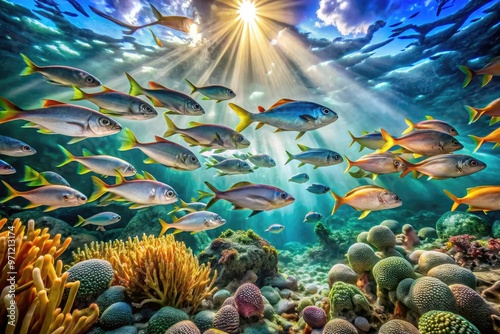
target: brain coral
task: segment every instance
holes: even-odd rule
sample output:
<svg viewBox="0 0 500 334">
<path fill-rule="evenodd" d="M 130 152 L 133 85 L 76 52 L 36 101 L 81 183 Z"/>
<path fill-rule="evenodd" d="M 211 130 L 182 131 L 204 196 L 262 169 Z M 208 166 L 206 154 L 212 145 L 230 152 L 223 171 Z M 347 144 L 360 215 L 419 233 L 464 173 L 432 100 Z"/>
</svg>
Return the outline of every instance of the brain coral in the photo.
<svg viewBox="0 0 500 334">
<path fill-rule="evenodd" d="M 382 225 L 378 225 L 371 228 L 368 233 L 367 241 L 375 247 L 380 251 L 385 251 L 390 248 L 393 248 L 396 244 L 396 238 L 394 234 L 389 227 L 387 227 Z"/>
<path fill-rule="evenodd" d="M 346 312 L 353 311 L 358 315 L 370 315 L 371 311 L 370 306 L 367 300 L 362 293 L 356 286 L 349 284 L 341 282 L 337 282 L 332 285 L 329 296 L 331 308 L 330 312 L 332 316 L 339 316 Z"/>
<path fill-rule="evenodd" d="M 427 272 L 427 276 L 433 277 L 437 278 L 448 285 L 455 284 L 462 284 L 474 289 L 476 286 L 476 278 L 472 271 L 466 268 L 461 267 L 455 264 L 443 264 L 433 268 Z"/>
<path fill-rule="evenodd" d="M 438 279 L 433 277 L 422 277 L 415 280 L 411 286 L 410 289 L 408 298 L 409 302 L 407 306 L 415 311 L 420 315 L 432 310 L 437 310 L 455 312 L 457 311 L 457 304 L 454 296 L 449 287 Z"/>
<path fill-rule="evenodd" d="M 103 328 L 108 329 L 115 329 L 124 326 L 132 324 L 132 310 L 130 306 L 126 303 L 122 302 L 118 302 L 111 305 L 103 312 L 101 317 L 99 323 Z"/>
<path fill-rule="evenodd" d="M 393 233 L 396 234 L 401 233 L 401 229 L 402 229 L 401 225 L 398 221 L 389 219 L 390 220 L 385 220 L 379 224 L 382 226 L 384 226 L 390 228 Z"/>
<path fill-rule="evenodd" d="M 114 269 L 108 261 L 99 259 L 90 259 L 77 263 L 66 271 L 69 273 L 68 282 L 80 281 L 80 287 L 77 294 L 76 300 L 81 301 L 86 301 L 97 298 L 98 296 L 110 286 L 114 276 Z"/>
<path fill-rule="evenodd" d="M 200 330 L 197 327 L 193 322 L 188 320 L 184 320 L 184 321 L 179 322 L 170 327 L 164 334 L 201 334 Z"/>
<path fill-rule="evenodd" d="M 327 322 L 327 316 L 324 310 L 321 308 L 314 306 L 306 306 L 303 311 L 303 315 L 302 315 L 304 320 L 310 327 L 315 328 L 322 328 Z"/>
<path fill-rule="evenodd" d="M 323 334 L 358 334 L 356 327 L 354 327 L 351 323 L 346 320 L 338 318 L 331 320 L 327 323 L 323 329 Z"/>
<path fill-rule="evenodd" d="M 379 291 L 389 291 L 394 290 L 398 287 L 399 282 L 406 278 L 415 278 L 415 274 L 412 266 L 409 262 L 402 258 L 398 257 L 388 257 L 378 262 L 373 268 L 372 272 L 375 279 L 377 283 L 377 287 Z"/>
<path fill-rule="evenodd" d="M 421 334 L 481 334 L 481 332 L 472 324 L 464 318 L 454 313 L 443 311 L 437 311 L 433 310 L 423 314 L 419 321 L 418 328 Z"/>
<path fill-rule="evenodd" d="M 493 325 L 491 317 L 494 314 L 498 316 L 500 314 L 496 311 L 473 289 L 467 286 L 460 284 L 452 284 L 450 288 L 456 299 L 458 307 L 458 313 L 476 326 L 483 333 L 493 333 L 494 331 Z"/>
<path fill-rule="evenodd" d="M 256 315 L 261 315 L 264 309 L 264 304 L 261 292 L 259 288 L 255 284 L 249 283 L 245 283 L 239 287 L 235 293 L 235 304 L 239 314 L 246 318 Z"/>
<path fill-rule="evenodd" d="M 417 328 L 410 323 L 402 320 L 395 319 L 387 322 L 380 327 L 378 334 L 420 334 L 420 333 Z"/>
<path fill-rule="evenodd" d="M 146 334 L 164 334 L 166 330 L 176 323 L 185 320 L 189 320 L 188 315 L 184 311 L 168 306 L 166 306 L 157 311 L 149 320 L 147 329 Z"/>
<path fill-rule="evenodd" d="M 197 313 L 195 317 L 194 318 L 194 322 L 199 329 L 203 332 L 208 329 L 212 327 L 213 327 L 213 320 L 215 316 L 215 312 L 208 310 L 204 310 L 198 313 Z"/>
<path fill-rule="evenodd" d="M 354 243 L 348 250 L 347 254 L 347 258 L 351 267 L 355 272 L 359 273 L 371 271 L 373 267 L 380 259 L 369 245 L 362 243 Z"/>
<path fill-rule="evenodd" d="M 420 256 L 418 262 L 419 271 L 424 274 L 425 274 L 431 269 L 442 264 L 455 264 L 454 259 L 448 255 L 440 252 L 434 251 L 424 251 Z"/>
<path fill-rule="evenodd" d="M 99 306 L 99 310 L 101 314 L 112 304 L 119 302 L 125 302 L 126 298 L 125 291 L 125 287 L 119 285 L 116 286 L 111 286 L 98 297 L 95 302 Z"/>
<path fill-rule="evenodd" d="M 347 266 L 343 264 L 335 264 L 330 270 L 328 273 L 328 279 L 330 288 L 335 282 L 340 281 L 350 284 L 356 284 L 358 277 L 358 276 L 354 270 Z"/>
<path fill-rule="evenodd" d="M 239 314 L 235 307 L 231 305 L 227 305 L 220 308 L 216 314 L 213 320 L 213 326 L 217 329 L 230 333 L 230 334 L 239 332 L 240 319 Z"/>
</svg>

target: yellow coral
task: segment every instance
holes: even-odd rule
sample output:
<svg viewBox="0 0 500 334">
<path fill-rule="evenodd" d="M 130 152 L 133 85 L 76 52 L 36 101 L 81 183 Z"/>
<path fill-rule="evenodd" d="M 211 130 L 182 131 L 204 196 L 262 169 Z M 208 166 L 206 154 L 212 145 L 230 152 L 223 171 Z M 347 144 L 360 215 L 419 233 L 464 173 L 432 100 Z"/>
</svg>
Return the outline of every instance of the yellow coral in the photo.
<svg viewBox="0 0 500 334">
<path fill-rule="evenodd" d="M 75 262 L 96 258 L 110 261 L 115 271 L 115 279 L 113 284 L 124 285 L 130 298 L 135 301 L 134 305 L 140 307 L 147 303 L 155 303 L 165 306 L 186 309 L 193 313 L 204 299 L 212 295 L 216 290 L 213 286 L 216 276 L 216 271 L 210 279 L 210 265 L 200 265 L 197 258 L 193 255 L 191 249 L 187 248 L 183 242 L 176 242 L 173 235 L 166 235 L 159 238 L 143 235 L 142 239 L 136 238 L 125 241 L 117 240 L 110 242 L 92 243 L 90 247 L 86 246 L 83 250 L 79 249 L 73 254 Z"/>
<path fill-rule="evenodd" d="M 7 334 L 46 334 L 50 333 L 65 334 L 77 334 L 87 332 L 98 319 L 99 311 L 97 305 L 93 303 L 88 309 L 71 311 L 73 306 L 74 299 L 80 283 L 76 282 L 67 283 L 68 273 L 62 274 L 63 263 L 59 260 L 55 264 L 55 259 L 61 255 L 71 242 L 71 238 L 67 238 L 62 245 L 60 233 L 51 239 L 47 229 L 42 230 L 34 228 L 34 220 L 29 220 L 27 228 L 17 218 L 4 232 L 0 232 L 0 268 L 2 269 L 0 281 L 1 296 L 0 305 L 0 332 Z M 69 289 L 69 294 L 63 305 L 61 305 L 65 289 Z M 0 224 L 0 230 L 5 224 L 8 219 L 1 219 Z"/>
</svg>

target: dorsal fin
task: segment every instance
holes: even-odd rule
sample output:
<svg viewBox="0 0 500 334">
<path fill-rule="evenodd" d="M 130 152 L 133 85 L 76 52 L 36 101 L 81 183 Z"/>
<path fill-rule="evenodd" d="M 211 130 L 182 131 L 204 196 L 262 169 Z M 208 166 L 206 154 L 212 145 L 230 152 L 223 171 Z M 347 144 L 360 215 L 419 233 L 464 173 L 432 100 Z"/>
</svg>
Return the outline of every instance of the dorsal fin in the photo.
<svg viewBox="0 0 500 334">
<path fill-rule="evenodd" d="M 143 172 L 143 173 L 146 180 L 152 180 L 156 181 L 155 177 L 148 172 L 146 171 Z"/>
<path fill-rule="evenodd" d="M 301 144 L 297 144 L 297 146 L 298 146 L 300 150 L 304 152 L 305 151 L 311 150 L 311 148 L 307 146 Z"/>
<path fill-rule="evenodd" d="M 264 107 L 260 106 L 258 106 L 258 109 L 259 113 L 262 113 L 266 111 Z"/>
<path fill-rule="evenodd" d="M 173 215 L 172 216 L 172 223 L 175 223 L 180 220 L 179 219 L 177 216 Z"/>
<path fill-rule="evenodd" d="M 486 185 L 488 186 L 483 186 L 471 187 L 466 189 L 466 194 L 468 195 L 471 193 L 469 192 L 476 191 L 482 189 L 487 189 L 493 187 Z"/>
<path fill-rule="evenodd" d="M 51 106 L 64 105 L 65 103 L 59 101 L 48 99 L 43 99 L 44 102 L 42 106 L 44 108 L 50 107 Z"/>
<path fill-rule="evenodd" d="M 291 99 L 287 99 L 283 98 L 285 99 L 281 99 L 271 106 L 268 110 L 268 111 L 279 106 L 292 102 L 296 101 Z"/>
<path fill-rule="evenodd" d="M 102 86 L 102 91 L 105 92 L 117 92 L 117 91 L 110 88 L 106 86 Z"/>
<path fill-rule="evenodd" d="M 434 118 L 432 116 L 428 115 L 424 117 L 428 120 L 433 120 Z"/>
<path fill-rule="evenodd" d="M 201 126 L 205 124 L 198 122 L 194 121 L 190 121 L 192 122 L 189 122 L 189 126 L 192 127 Z"/>
<path fill-rule="evenodd" d="M 89 156 L 93 156 L 93 155 L 88 149 L 84 148 L 83 147 L 82 152 L 83 156 L 85 157 Z"/>
<path fill-rule="evenodd" d="M 151 81 L 149 82 L 148 82 L 150 87 L 153 89 L 169 89 L 167 88 L 166 87 L 161 85 L 161 84 Z"/>
<path fill-rule="evenodd" d="M 376 185 L 364 185 L 366 186 L 361 186 L 353 189 L 349 191 L 349 192 L 345 194 L 344 198 L 345 198 L 354 193 L 362 189 L 368 188 L 372 188 L 385 189 L 381 187 Z"/>
<path fill-rule="evenodd" d="M 230 190 L 240 188 L 245 186 L 252 185 L 252 183 L 247 181 L 241 181 L 243 182 L 239 182 L 235 184 L 230 188 L 228 189 Z"/>
<path fill-rule="evenodd" d="M 153 12 L 153 13 L 157 20 L 161 20 L 163 16 L 159 11 L 158 9 L 153 6 L 154 5 L 150 3 L 150 6 Z"/>
<path fill-rule="evenodd" d="M 158 136 L 155 135 L 155 138 L 156 142 L 171 143 L 173 142 L 170 141 L 165 139 L 165 138 Z"/>
</svg>

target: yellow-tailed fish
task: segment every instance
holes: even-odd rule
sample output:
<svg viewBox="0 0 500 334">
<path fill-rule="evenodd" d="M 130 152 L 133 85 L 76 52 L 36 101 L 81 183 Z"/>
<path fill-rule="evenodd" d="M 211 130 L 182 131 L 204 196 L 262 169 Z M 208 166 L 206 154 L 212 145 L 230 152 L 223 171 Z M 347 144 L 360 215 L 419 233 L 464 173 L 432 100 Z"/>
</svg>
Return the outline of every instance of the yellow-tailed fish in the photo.
<svg viewBox="0 0 500 334">
<path fill-rule="evenodd" d="M 219 162 L 213 162 L 207 161 L 206 163 L 207 169 L 212 168 L 217 169 L 217 175 L 220 176 L 232 175 L 243 174 L 253 173 L 253 170 L 248 163 L 240 159 L 234 158 L 229 158 Z"/>
<path fill-rule="evenodd" d="M 357 167 L 365 171 L 373 173 L 373 179 L 376 179 L 377 175 L 381 174 L 385 174 L 396 173 L 404 171 L 406 168 L 405 162 L 401 158 L 394 154 L 390 152 L 386 152 L 382 153 L 373 153 L 365 155 L 355 161 L 351 161 L 346 155 L 345 160 L 347 161 L 348 165 L 344 173 L 346 173 L 353 167 Z"/>
<path fill-rule="evenodd" d="M 121 125 L 109 117 L 91 109 L 74 105 L 66 104 L 58 101 L 50 100 L 45 100 L 42 108 L 29 110 L 24 110 L 18 107 L 8 100 L 0 97 L 0 105 L 5 111 L 0 111 L 0 124 L 11 121 L 18 120 L 25 120 L 29 122 L 27 127 L 35 127 L 39 128 L 38 132 L 46 134 L 59 134 L 74 137 L 69 143 L 74 143 L 90 137 L 101 137 L 111 135 L 118 132 L 122 129 Z"/>
<path fill-rule="evenodd" d="M 446 190 L 443 191 L 454 201 L 451 211 L 454 211 L 459 205 L 464 204 L 469 205 L 468 212 L 475 211 L 484 211 L 482 212 L 495 211 L 500 210 L 500 186 L 494 185 L 485 185 L 487 186 L 482 186 L 467 188 L 467 193 L 465 197 L 459 198 L 454 195 L 450 192 Z"/>
<path fill-rule="evenodd" d="M 35 154 L 36 150 L 24 142 L 17 139 L 5 136 L 0 135 L 0 154 L 11 156 L 19 157 L 28 156 Z"/>
<path fill-rule="evenodd" d="M 91 171 L 106 176 L 115 176 L 117 172 L 124 176 L 132 176 L 136 174 L 136 169 L 128 162 L 112 156 L 106 155 L 94 155 L 86 149 L 83 149 L 83 156 L 75 156 L 62 146 L 58 145 L 65 156 L 65 160 L 56 167 L 61 167 L 69 163 L 74 161 L 79 163 L 78 174 L 85 174 Z"/>
<path fill-rule="evenodd" d="M 248 209 L 253 210 L 249 217 L 251 217 L 263 211 L 267 211 L 283 207 L 293 203 L 295 199 L 289 194 L 283 190 L 273 186 L 261 184 L 254 184 L 250 182 L 240 182 L 235 184 L 229 189 L 225 191 L 220 191 L 208 182 L 205 183 L 213 193 L 214 197 L 208 202 L 206 209 L 208 209 L 219 200 L 223 199 L 233 204 L 233 210 Z"/>
<path fill-rule="evenodd" d="M 183 211 L 192 212 L 202 211 L 206 209 L 206 203 L 201 202 L 197 202 L 195 198 L 192 198 L 191 202 L 189 203 L 186 202 L 181 199 L 179 199 L 180 205 L 174 204 L 174 210 L 171 211 L 167 214 L 169 215 L 173 214 L 177 212 L 185 212 Z"/>
<path fill-rule="evenodd" d="M 193 84 L 187 79 L 185 79 L 191 88 L 192 89 L 191 94 L 195 92 L 199 92 L 206 97 L 202 98 L 205 100 L 216 100 L 216 103 L 234 98 L 236 95 L 232 90 L 226 87 L 219 85 L 214 85 L 202 86 L 198 87 Z"/>
<path fill-rule="evenodd" d="M 151 89 L 141 87 L 127 72 L 126 75 L 130 84 L 130 90 L 129 94 L 133 96 L 144 95 L 150 99 L 155 107 L 163 107 L 168 109 L 170 114 L 194 116 L 206 114 L 204 110 L 199 103 L 187 95 L 177 91 L 169 89 L 155 82 L 149 82 Z"/>
<path fill-rule="evenodd" d="M 448 153 L 462 149 L 463 145 L 451 135 L 439 131 L 431 130 L 421 130 L 408 133 L 408 134 L 398 138 L 393 137 L 383 129 L 380 130 L 383 138 L 386 142 L 379 152 L 382 153 L 387 151 L 394 146 L 398 145 L 418 155 L 430 156 Z"/>
<path fill-rule="evenodd" d="M 4 181 L 1 182 L 7 187 L 7 197 L 1 200 L 0 203 L 3 203 L 17 197 L 22 197 L 32 202 L 23 209 L 30 209 L 44 205 L 48 207 L 44 210 L 45 212 L 64 207 L 70 207 L 84 205 L 87 201 L 87 197 L 77 190 L 66 186 L 56 185 L 48 185 L 40 187 L 24 192 L 17 191 Z"/>
<path fill-rule="evenodd" d="M 25 165 L 25 175 L 21 182 L 29 182 L 28 186 L 56 185 L 61 185 L 65 186 L 70 187 L 70 184 L 60 175 L 52 171 L 47 171 L 39 172 L 27 165 Z"/>
<path fill-rule="evenodd" d="M 155 42 L 159 47 L 163 47 L 163 43 L 162 42 L 155 34 L 151 28 L 148 28 L 151 33 L 153 38 Z"/>
<path fill-rule="evenodd" d="M 455 154 L 444 154 L 430 157 L 424 160 L 414 164 L 404 161 L 407 169 L 401 173 L 400 177 L 403 177 L 411 172 L 417 173 L 421 173 L 421 175 L 427 175 L 429 180 L 432 179 L 443 179 L 460 177 L 470 175 L 478 172 L 486 168 L 486 164 L 483 162 L 467 155 Z"/>
<path fill-rule="evenodd" d="M 155 142 L 145 143 L 140 143 L 130 129 L 126 128 L 125 131 L 125 137 L 119 150 L 122 151 L 128 150 L 136 148 L 140 150 L 149 157 L 143 163 L 150 164 L 159 163 L 176 170 L 184 170 L 188 171 L 197 169 L 201 167 L 201 165 L 196 155 L 187 148 L 158 136 L 155 136 Z"/>
<path fill-rule="evenodd" d="M 350 148 L 356 141 L 360 146 L 359 152 L 360 150 L 360 152 L 366 147 L 370 149 L 375 150 L 379 149 L 385 144 L 385 140 L 383 139 L 381 134 L 378 132 L 373 132 L 369 133 L 365 132 L 360 136 L 359 137 L 355 137 L 350 131 L 348 131 L 349 135 L 350 135 L 352 140 L 349 146 Z"/>
<path fill-rule="evenodd" d="M 372 211 L 386 210 L 398 207 L 402 205 L 401 199 L 394 193 L 384 188 L 373 185 L 367 185 L 355 188 L 350 191 L 343 197 L 336 194 L 331 190 L 330 191 L 335 200 L 335 204 L 332 210 L 332 215 L 336 212 L 339 207 L 345 204 L 350 206 L 359 211 L 363 211 L 363 212 L 358 219 L 363 219 Z"/>
<path fill-rule="evenodd" d="M 471 81 L 474 76 L 479 75 L 483 75 L 481 87 L 484 87 L 493 78 L 491 77 L 500 75 L 500 57 L 496 57 L 489 63 L 479 70 L 472 70 L 467 67 L 462 65 L 457 67 L 466 75 L 463 84 L 464 89 Z"/>
<path fill-rule="evenodd" d="M 492 125 L 500 121 L 500 97 L 490 103 L 484 108 L 476 108 L 466 105 L 463 107 L 468 111 L 469 115 L 469 124 L 476 122 L 482 115 L 491 116 L 490 125 Z"/>
<path fill-rule="evenodd" d="M 487 142 L 496 143 L 493 147 L 493 149 L 497 148 L 500 144 L 500 127 L 499 127 L 484 137 L 480 137 L 472 135 L 468 135 L 473 141 L 476 146 L 473 152 L 475 152 L 481 147 L 483 143 Z"/>
<path fill-rule="evenodd" d="M 98 178 L 94 176 L 91 177 L 94 184 L 95 189 L 89 200 L 89 203 L 95 201 L 108 192 L 111 193 L 111 197 L 107 197 L 106 201 L 114 200 L 117 201 L 131 202 L 133 204 L 128 208 L 133 209 L 139 209 L 155 205 L 164 205 L 173 203 L 178 200 L 176 191 L 170 186 L 164 183 L 157 181 L 148 173 L 146 173 L 147 179 L 145 180 L 134 180 L 126 181 L 121 175 L 117 175 L 118 181 L 116 185 L 108 185 Z"/>
<path fill-rule="evenodd" d="M 271 225 L 264 231 L 272 233 L 277 234 L 283 231 L 285 227 L 284 225 L 278 224 L 273 224 Z"/>
<path fill-rule="evenodd" d="M 73 86 L 74 92 L 73 100 L 87 100 L 97 105 L 102 113 L 112 116 L 135 120 L 145 120 L 153 118 L 158 115 L 157 111 L 148 103 L 137 97 L 128 95 L 118 91 L 113 90 L 107 87 L 103 86 L 103 91 L 95 93 L 87 93 L 75 86 Z"/>
<path fill-rule="evenodd" d="M 298 139 L 307 131 L 315 130 L 328 125 L 334 122 L 338 119 L 338 115 L 331 109 L 321 105 L 312 102 L 300 101 L 296 101 L 288 99 L 282 99 L 266 110 L 260 106 L 258 114 L 251 113 L 244 109 L 232 103 L 228 103 L 232 110 L 240 117 L 241 121 L 236 127 L 236 131 L 241 132 L 253 122 L 258 122 L 256 129 L 260 128 L 265 124 L 278 128 L 275 132 L 288 131 L 298 131 L 299 133 L 295 139 Z"/>
<path fill-rule="evenodd" d="M 449 124 L 443 121 L 435 119 L 431 116 L 426 116 L 426 120 L 419 122 L 415 124 L 410 120 L 406 117 L 405 121 L 408 127 L 402 134 L 404 135 L 414 130 L 433 130 L 443 132 L 448 134 L 452 136 L 458 136 L 458 131 L 453 127 Z"/>
<path fill-rule="evenodd" d="M 266 154 L 255 154 L 247 153 L 248 160 L 253 164 L 256 165 L 252 168 L 256 169 L 261 167 L 266 168 L 271 168 L 276 166 L 276 163 L 274 159 L 270 156 Z"/>
<path fill-rule="evenodd" d="M 199 211 L 190 213 L 180 219 L 172 215 L 173 221 L 174 222 L 170 224 L 159 218 L 162 228 L 160 234 L 160 236 L 166 233 L 171 228 L 175 229 L 174 234 L 182 232 L 190 232 L 193 234 L 203 231 L 214 229 L 223 225 L 227 222 L 219 215 L 215 213 L 208 211 Z"/>
<path fill-rule="evenodd" d="M 20 74 L 23 76 L 35 73 L 40 73 L 45 78 L 47 83 L 58 85 L 72 87 L 70 86 L 85 87 L 96 87 L 101 85 L 101 82 L 94 76 L 85 71 L 77 68 L 65 66 L 39 66 L 34 63 L 25 55 L 21 54 L 21 55 L 27 66 L 25 70 Z"/>
<path fill-rule="evenodd" d="M 314 165 L 314 169 L 321 167 L 329 166 L 338 164 L 343 162 L 342 156 L 336 152 L 331 150 L 320 148 L 311 148 L 300 144 L 296 144 L 302 152 L 294 155 L 286 151 L 288 159 L 285 163 L 285 165 L 293 160 L 297 160 L 301 161 L 297 167 L 300 167 L 306 164 Z"/>
<path fill-rule="evenodd" d="M 16 173 L 16 169 L 6 162 L 0 159 L 0 175 L 8 175 Z"/>
<path fill-rule="evenodd" d="M 81 227 L 91 224 L 91 225 L 102 226 L 107 226 L 118 222 L 121 220 L 121 216 L 113 212 L 102 212 L 85 219 L 79 215 L 78 216 L 78 222 L 73 226 L 76 227 L 82 226 Z"/>
<path fill-rule="evenodd" d="M 182 129 L 177 127 L 168 116 L 164 114 L 168 128 L 163 137 L 168 137 L 176 134 L 180 134 L 186 142 L 193 146 L 200 146 L 209 149 L 229 150 L 245 148 L 249 146 L 250 142 L 241 134 L 225 126 L 213 124 L 204 124 L 196 122 L 190 122 L 190 128 Z"/>
</svg>

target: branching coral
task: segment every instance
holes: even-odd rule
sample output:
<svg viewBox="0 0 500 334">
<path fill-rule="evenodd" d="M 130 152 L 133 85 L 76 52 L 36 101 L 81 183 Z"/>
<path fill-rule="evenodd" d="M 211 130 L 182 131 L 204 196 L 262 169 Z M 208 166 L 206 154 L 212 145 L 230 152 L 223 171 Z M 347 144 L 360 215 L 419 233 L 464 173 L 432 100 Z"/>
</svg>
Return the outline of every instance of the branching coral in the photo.
<svg viewBox="0 0 500 334">
<path fill-rule="evenodd" d="M 210 265 L 200 265 L 197 258 L 193 255 L 191 250 L 182 242 L 177 242 L 171 234 L 159 238 L 143 235 L 142 239 L 135 238 L 124 241 L 120 240 L 104 243 L 94 243 L 73 254 L 75 262 L 97 258 L 109 261 L 112 265 L 115 272 L 115 284 L 123 285 L 131 299 L 137 303 L 133 305 L 140 307 L 148 303 L 155 303 L 165 306 L 171 306 L 177 308 L 189 309 L 192 314 L 204 299 L 212 295 L 216 290 L 213 286 L 216 276 L 216 272 L 210 278 Z"/>
<path fill-rule="evenodd" d="M 492 238 L 485 242 L 481 240 L 475 240 L 476 238 L 470 235 L 451 236 L 445 246 L 448 254 L 454 258 L 458 265 L 472 269 L 481 266 L 481 264 L 486 264 L 490 267 L 494 267 L 500 265 L 500 239 L 494 239 Z"/>
<path fill-rule="evenodd" d="M 48 333 L 67 334 L 71 333 L 78 334 L 87 332 L 94 323 L 98 320 L 99 310 L 96 304 L 92 304 L 88 309 L 72 311 L 74 300 L 80 285 L 79 281 L 67 283 L 68 273 L 61 274 L 63 266 L 61 260 L 55 263 L 55 259 L 61 255 L 71 242 L 71 238 L 67 238 L 62 245 L 60 233 L 51 239 L 47 229 L 42 230 L 34 228 L 34 220 L 29 220 L 27 228 L 17 219 L 5 231 L 0 233 L 0 264 L 2 271 L 0 282 L 1 293 L 0 314 L 0 332 L 8 334 L 44 334 Z M 65 289 L 69 290 L 68 297 L 62 302 Z M 4 226 L 7 220 L 3 218 L 0 222 L 0 229 Z"/>
</svg>

